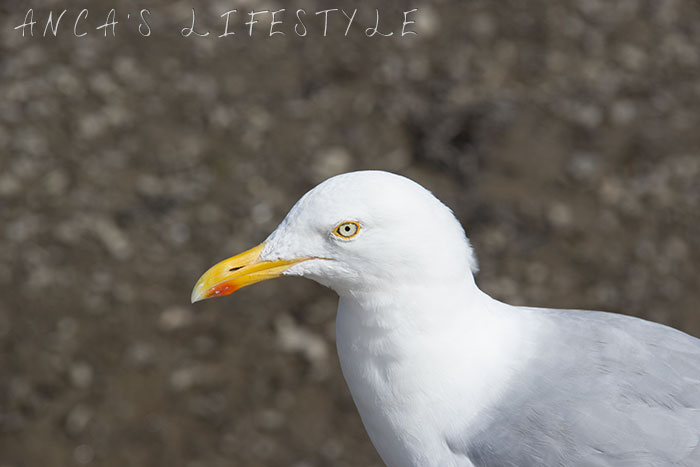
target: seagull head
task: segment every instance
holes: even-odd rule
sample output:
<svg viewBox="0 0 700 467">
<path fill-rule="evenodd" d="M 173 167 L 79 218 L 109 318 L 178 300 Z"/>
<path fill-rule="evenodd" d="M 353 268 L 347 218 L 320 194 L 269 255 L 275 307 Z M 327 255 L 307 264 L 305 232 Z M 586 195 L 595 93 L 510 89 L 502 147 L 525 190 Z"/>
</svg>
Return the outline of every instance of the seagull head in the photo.
<svg viewBox="0 0 700 467">
<path fill-rule="evenodd" d="M 323 182 L 305 194 L 293 207 L 282 222 L 262 244 L 216 264 L 204 273 L 193 287 L 191 302 L 228 295 L 248 285 L 283 275 L 306 277 L 332 289 L 341 295 L 370 292 L 379 287 L 386 289 L 395 284 L 415 286 L 466 279 L 476 270 L 476 260 L 461 225 L 450 210 L 425 188 L 405 177 L 381 171 L 360 171 L 338 175 Z"/>
</svg>

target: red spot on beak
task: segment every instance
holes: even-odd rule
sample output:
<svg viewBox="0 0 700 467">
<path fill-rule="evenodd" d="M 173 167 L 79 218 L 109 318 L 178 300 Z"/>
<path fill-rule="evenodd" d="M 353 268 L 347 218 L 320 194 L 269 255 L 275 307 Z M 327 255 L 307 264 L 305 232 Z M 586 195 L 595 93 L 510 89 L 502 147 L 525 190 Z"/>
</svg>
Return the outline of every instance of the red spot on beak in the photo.
<svg viewBox="0 0 700 467">
<path fill-rule="evenodd" d="M 228 282 L 224 282 L 215 286 L 214 286 L 207 290 L 206 295 L 207 298 L 216 297 L 221 297 L 229 295 L 233 293 L 240 288 Z"/>
</svg>

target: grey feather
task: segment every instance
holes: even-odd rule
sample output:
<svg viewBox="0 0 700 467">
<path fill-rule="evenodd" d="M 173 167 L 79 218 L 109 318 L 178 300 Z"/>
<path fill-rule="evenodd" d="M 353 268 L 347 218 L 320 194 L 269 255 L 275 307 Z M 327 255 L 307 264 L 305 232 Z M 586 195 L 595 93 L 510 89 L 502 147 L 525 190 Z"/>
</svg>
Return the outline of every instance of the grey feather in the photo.
<svg viewBox="0 0 700 467">
<path fill-rule="evenodd" d="M 448 444 L 455 453 L 466 455 L 476 467 L 657 467 L 661 466 L 700 467 L 700 340 L 668 327 L 627 316 L 598 312 L 563 310 L 522 309 L 540 323 L 536 355 L 498 404 L 481 414 L 483 421 L 477 431 L 468 433 L 460 439 L 449 440 Z"/>
</svg>

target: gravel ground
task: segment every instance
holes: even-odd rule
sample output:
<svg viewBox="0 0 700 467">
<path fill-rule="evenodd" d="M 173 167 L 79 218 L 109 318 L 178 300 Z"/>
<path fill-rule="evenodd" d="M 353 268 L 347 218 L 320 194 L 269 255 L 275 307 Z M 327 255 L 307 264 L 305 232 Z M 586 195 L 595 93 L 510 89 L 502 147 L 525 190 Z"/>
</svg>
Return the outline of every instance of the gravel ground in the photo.
<svg viewBox="0 0 700 467">
<path fill-rule="evenodd" d="M 393 37 L 366 37 L 364 30 L 375 21 L 373 4 L 344 1 L 341 6 L 361 10 L 346 38 L 344 17 L 330 15 L 327 38 L 315 12 L 331 7 L 320 1 L 266 1 L 266 10 L 305 8 L 309 14 L 307 37 L 294 35 L 292 22 L 279 26 L 287 35 L 265 36 L 266 18 L 249 38 L 241 15 L 230 19 L 236 35 L 222 38 L 222 13 L 232 8 L 248 12 L 259 1 L 209 2 L 206 7 L 186 2 L 89 2 L 89 16 L 78 28 L 89 33 L 79 39 L 71 34 L 79 6 L 36 0 L 36 37 L 22 37 L 20 30 L 27 4 L 0 5 L 0 467 L 117 466 L 227 466 L 362 467 L 382 465 L 363 429 L 341 375 L 334 349 L 335 295 L 315 284 L 294 278 L 275 281 L 193 307 L 188 298 L 193 283 L 210 264 L 263 240 L 301 194 L 329 175 L 374 167 L 404 174 L 424 184 L 455 210 L 471 237 L 481 265 L 478 284 L 497 298 L 518 304 L 611 310 L 644 317 L 700 335 L 700 7 L 692 0 L 441 1 L 427 2 L 385 1 L 378 5 Z M 69 9 L 57 37 L 40 37 L 49 10 Z M 198 28 L 212 30 L 209 37 L 180 37 L 180 29 L 189 24 L 192 5 L 198 7 Z M 399 37 L 403 11 L 418 7 L 414 35 Z M 97 29 L 113 6 L 120 21 L 115 38 Z M 134 15 L 148 6 L 151 37 L 140 37 Z"/>
</svg>

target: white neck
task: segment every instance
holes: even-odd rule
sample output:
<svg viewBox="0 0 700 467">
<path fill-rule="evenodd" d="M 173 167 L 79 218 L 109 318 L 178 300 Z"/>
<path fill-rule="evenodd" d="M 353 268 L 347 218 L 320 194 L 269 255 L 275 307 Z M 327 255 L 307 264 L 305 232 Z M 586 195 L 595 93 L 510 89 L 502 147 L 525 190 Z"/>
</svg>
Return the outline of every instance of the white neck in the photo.
<svg viewBox="0 0 700 467">
<path fill-rule="evenodd" d="M 352 290 L 336 290 L 344 307 L 353 310 L 362 326 L 384 329 L 400 329 L 419 322 L 424 325 L 434 322 L 439 323 L 450 314 L 463 314 L 463 312 L 478 312 L 479 308 L 465 309 L 465 304 L 475 303 L 482 299 L 492 300 L 478 288 L 471 273 L 438 278 L 427 283 L 421 276 L 396 278 L 382 281 L 379 286 L 369 286 Z M 449 297 L 452 303 L 444 303 L 445 297 Z M 438 307 L 438 299 L 442 300 L 442 306 Z"/>
<path fill-rule="evenodd" d="M 477 413 L 491 404 L 513 374 L 512 361 L 515 366 L 526 357 L 519 345 L 519 325 L 509 306 L 494 300 L 479 290 L 471 276 L 461 284 L 448 283 L 401 290 L 379 291 L 341 296 L 337 319 L 337 346 L 342 370 L 367 430 L 388 466 L 453 466 L 454 459 L 443 439 L 428 439 L 426 433 L 440 433 L 439 429 L 425 430 L 425 423 L 454 418 L 454 429 L 463 432 Z"/>
</svg>

